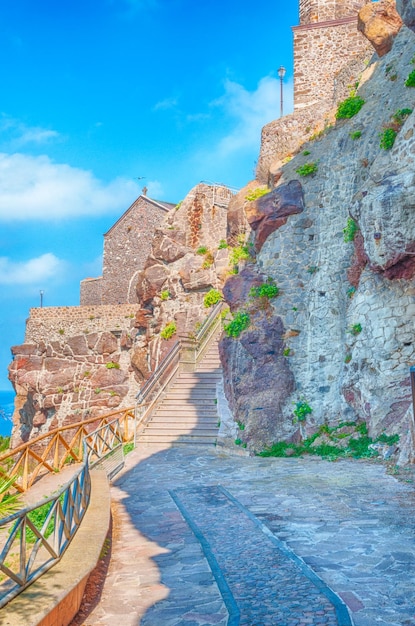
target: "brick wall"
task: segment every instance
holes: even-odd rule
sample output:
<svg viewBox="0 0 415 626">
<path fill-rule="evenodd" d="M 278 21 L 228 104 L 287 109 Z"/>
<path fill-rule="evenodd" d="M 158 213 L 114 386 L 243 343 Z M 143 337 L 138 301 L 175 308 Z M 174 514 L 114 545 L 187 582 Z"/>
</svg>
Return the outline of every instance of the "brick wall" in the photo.
<svg viewBox="0 0 415 626">
<path fill-rule="evenodd" d="M 70 337 L 97 332 L 130 330 L 138 305 L 129 304 L 117 305 L 119 306 L 110 305 L 106 306 L 52 307 L 34 308 L 30 309 L 30 316 L 26 324 L 25 343 L 32 343 L 60 341 Z"/>
</svg>

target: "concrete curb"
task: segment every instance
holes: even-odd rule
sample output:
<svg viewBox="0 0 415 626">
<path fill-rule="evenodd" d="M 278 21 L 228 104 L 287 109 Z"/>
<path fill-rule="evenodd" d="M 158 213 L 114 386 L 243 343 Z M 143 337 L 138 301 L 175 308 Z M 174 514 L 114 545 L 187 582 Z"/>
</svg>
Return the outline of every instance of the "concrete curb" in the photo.
<svg viewBox="0 0 415 626">
<path fill-rule="evenodd" d="M 5 626 L 67 626 L 78 612 L 88 577 L 97 564 L 110 525 L 110 489 L 105 471 L 92 470 L 91 475 L 92 486 L 90 504 L 80 527 L 61 561 L 7 605 L 0 612 L 0 625 Z"/>
</svg>

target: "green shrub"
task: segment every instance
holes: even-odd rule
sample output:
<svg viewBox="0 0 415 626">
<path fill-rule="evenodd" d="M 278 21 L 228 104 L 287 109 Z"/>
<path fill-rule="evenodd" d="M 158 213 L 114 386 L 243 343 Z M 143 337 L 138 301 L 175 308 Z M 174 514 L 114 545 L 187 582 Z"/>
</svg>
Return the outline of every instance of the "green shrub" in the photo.
<svg viewBox="0 0 415 626">
<path fill-rule="evenodd" d="M 269 279 L 267 282 L 260 284 L 262 285 L 252 287 L 249 292 L 249 296 L 253 298 L 267 298 L 269 299 L 274 298 L 279 294 L 279 289 L 273 280 Z"/>
<path fill-rule="evenodd" d="M 362 135 L 362 131 L 358 130 L 351 132 L 350 135 L 351 139 L 355 140 L 359 139 Z"/>
<path fill-rule="evenodd" d="M 250 324 L 250 317 L 248 313 L 244 312 L 237 312 L 230 323 L 224 325 L 224 331 L 227 336 L 237 338 Z"/>
<path fill-rule="evenodd" d="M 348 298 L 352 298 L 356 291 L 356 287 L 352 286 L 347 289 L 346 294 Z"/>
<path fill-rule="evenodd" d="M 393 147 L 398 131 L 393 128 L 385 128 L 380 135 L 380 148 L 385 150 L 389 150 Z"/>
<path fill-rule="evenodd" d="M 344 359 L 344 363 L 347 364 L 352 360 L 352 356 L 349 352 L 348 355 L 347 353 Z"/>
<path fill-rule="evenodd" d="M 170 297 L 171 294 L 170 293 L 168 290 L 164 290 L 160 293 L 160 297 L 162 301 L 167 301 Z"/>
<path fill-rule="evenodd" d="M 336 119 L 349 119 L 355 116 L 361 109 L 365 102 L 360 96 L 352 95 L 340 103 L 339 102 L 338 108 L 336 114 Z"/>
<path fill-rule="evenodd" d="M 412 113 L 412 109 L 407 108 L 403 108 L 396 111 L 396 113 L 392 116 L 394 121 L 399 124 L 402 125 L 406 120 Z"/>
<path fill-rule="evenodd" d="M 237 265 L 240 260 L 249 260 L 251 257 L 249 247 L 245 245 L 241 245 L 231 249 L 229 260 L 231 265 Z"/>
<path fill-rule="evenodd" d="M 196 250 L 196 254 L 204 256 L 202 255 L 204 255 L 208 252 L 208 248 L 205 246 L 201 246 Z"/>
<path fill-rule="evenodd" d="M 307 272 L 312 275 L 319 271 L 320 268 L 318 266 L 312 265 L 307 268 Z"/>
<path fill-rule="evenodd" d="M 415 87 L 415 70 L 411 71 L 406 81 L 405 82 L 405 86 L 408 87 Z"/>
<path fill-rule="evenodd" d="M 360 323 L 358 323 L 353 325 L 349 328 L 348 332 L 354 336 L 356 336 L 361 333 L 362 329 L 362 327 Z"/>
<path fill-rule="evenodd" d="M 250 192 L 245 196 L 245 200 L 250 201 L 254 201 L 259 198 L 269 193 L 270 193 L 270 189 L 267 187 L 260 187 Z"/>
<path fill-rule="evenodd" d="M 346 226 L 343 230 L 343 236 L 344 242 L 348 243 L 349 242 L 353 242 L 357 232 L 358 232 L 359 228 L 355 220 L 349 217 L 347 221 L 347 225 Z"/>
<path fill-rule="evenodd" d="M 304 150 L 302 154 L 305 156 L 308 156 L 310 153 L 310 151 L 308 150 Z"/>
<path fill-rule="evenodd" d="M 283 350 L 283 356 L 288 357 L 290 355 L 291 349 L 288 347 Z"/>
<path fill-rule="evenodd" d="M 118 369 L 120 368 L 120 364 L 116 362 L 111 361 L 111 362 L 106 363 L 106 368 L 109 369 Z"/>
<path fill-rule="evenodd" d="M 312 413 L 312 409 L 307 402 L 303 401 L 300 401 L 296 403 L 296 407 L 293 412 L 299 422 L 303 422 L 306 421 L 307 415 Z"/>
<path fill-rule="evenodd" d="M 218 249 L 224 249 L 228 248 L 228 244 L 226 240 L 222 239 L 221 239 L 218 246 Z"/>
<path fill-rule="evenodd" d="M 177 329 L 176 323 L 173 321 L 167 324 L 161 332 L 160 334 L 163 339 L 166 340 L 170 339 L 175 333 L 176 333 Z"/>
<path fill-rule="evenodd" d="M 310 162 L 303 165 L 296 169 L 296 173 L 303 177 L 315 174 L 317 172 L 318 168 L 318 164 L 314 162 Z"/>
<path fill-rule="evenodd" d="M 220 291 L 216 289 L 212 289 L 205 295 L 203 303 L 206 308 L 208 308 L 216 304 L 222 300 L 222 295 Z"/>
</svg>

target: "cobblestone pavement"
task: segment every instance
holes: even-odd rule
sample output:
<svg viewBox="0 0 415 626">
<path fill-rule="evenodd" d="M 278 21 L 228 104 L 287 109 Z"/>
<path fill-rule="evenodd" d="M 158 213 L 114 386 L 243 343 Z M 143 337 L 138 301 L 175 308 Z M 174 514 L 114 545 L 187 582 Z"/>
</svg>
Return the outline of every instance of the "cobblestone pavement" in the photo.
<svg viewBox="0 0 415 626">
<path fill-rule="evenodd" d="M 366 626 L 415 626 L 415 491 L 413 485 L 396 481 L 380 464 L 344 460 L 332 463 L 312 458 L 290 459 L 267 459 L 225 455 L 217 450 L 189 447 L 164 449 L 140 448 L 127 457 L 127 466 L 112 488 L 115 512 L 112 559 L 100 602 L 85 622 L 85 626 L 175 626 L 236 625 L 267 626 L 345 625 Z"/>
</svg>

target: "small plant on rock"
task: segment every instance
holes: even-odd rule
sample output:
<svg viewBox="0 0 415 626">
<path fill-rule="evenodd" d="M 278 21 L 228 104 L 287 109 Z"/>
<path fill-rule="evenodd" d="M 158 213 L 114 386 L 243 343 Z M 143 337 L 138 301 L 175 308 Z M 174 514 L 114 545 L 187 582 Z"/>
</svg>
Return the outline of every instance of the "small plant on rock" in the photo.
<svg viewBox="0 0 415 626">
<path fill-rule="evenodd" d="M 206 308 L 208 308 L 218 303 L 219 302 L 223 299 L 222 295 L 220 291 L 216 289 L 212 289 L 205 295 L 203 303 Z"/>
<path fill-rule="evenodd" d="M 279 293 L 279 289 L 273 280 L 274 279 L 268 279 L 267 282 L 260 284 L 262 285 L 252 287 L 249 292 L 249 296 L 253 298 L 269 298 L 267 299 L 275 298 Z"/>
<path fill-rule="evenodd" d="M 259 187 L 254 190 L 249 192 L 245 197 L 245 200 L 252 202 L 265 195 L 269 193 L 270 193 L 270 189 L 267 187 Z"/>
<path fill-rule="evenodd" d="M 171 294 L 170 293 L 168 290 L 163 290 L 160 294 L 160 299 L 163 301 L 167 301 L 170 297 Z"/>
<path fill-rule="evenodd" d="M 362 327 L 360 323 L 358 323 L 353 325 L 349 328 L 348 332 L 354 336 L 356 336 L 362 332 Z"/>
<path fill-rule="evenodd" d="M 408 87 L 415 87 L 415 70 L 411 71 L 407 78 L 405 82 L 405 86 Z"/>
<path fill-rule="evenodd" d="M 307 418 L 307 415 L 311 414 L 313 410 L 306 401 L 302 400 L 294 404 L 296 407 L 293 412 L 296 417 L 296 421 L 301 422 L 305 422 Z"/>
<path fill-rule="evenodd" d="M 224 249 L 228 248 L 228 244 L 226 240 L 222 239 L 221 239 L 218 246 L 219 251 L 220 249 Z"/>
<path fill-rule="evenodd" d="M 350 133 L 350 136 L 352 140 L 356 140 L 360 138 L 362 135 L 362 131 L 358 130 L 357 130 Z"/>
<path fill-rule="evenodd" d="M 347 221 L 347 225 L 346 226 L 343 230 L 343 239 L 345 243 L 353 242 L 357 232 L 358 232 L 359 228 L 355 220 L 354 219 L 349 217 Z"/>
<path fill-rule="evenodd" d="M 292 350 L 288 347 L 283 350 L 283 356 L 288 357 L 290 355 L 291 351 Z"/>
<path fill-rule="evenodd" d="M 335 117 L 338 119 L 349 119 L 355 116 L 361 109 L 365 102 L 360 96 L 352 95 L 346 99 L 339 104 Z"/>
<path fill-rule="evenodd" d="M 248 313 L 239 311 L 235 314 L 231 322 L 224 325 L 224 331 L 227 336 L 237 338 L 243 331 L 247 329 L 250 324 L 250 317 Z"/>
<path fill-rule="evenodd" d="M 305 164 L 296 169 L 296 173 L 303 177 L 313 175 L 318 171 L 318 167 L 317 163 L 313 162 L 308 162 L 310 163 L 305 163 Z"/>
<path fill-rule="evenodd" d="M 348 298 L 352 298 L 354 295 L 356 291 L 356 287 L 352 286 L 347 289 L 346 294 Z"/>
<path fill-rule="evenodd" d="M 196 254 L 203 256 L 204 255 L 208 252 L 208 248 L 205 246 L 201 246 L 196 250 Z"/>
<path fill-rule="evenodd" d="M 176 333 L 177 329 L 176 323 L 173 321 L 167 324 L 161 332 L 160 335 L 164 340 L 168 340 L 169 339 Z"/>
<path fill-rule="evenodd" d="M 385 128 L 380 135 L 380 148 L 385 150 L 389 150 L 393 147 L 398 131 L 392 128 Z"/>
<path fill-rule="evenodd" d="M 114 362 L 112 361 L 107 363 L 106 364 L 106 368 L 109 369 L 118 369 L 120 368 L 120 364 L 118 362 Z"/>
</svg>

